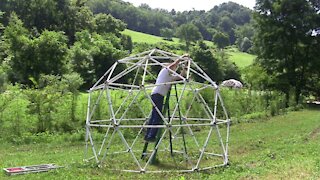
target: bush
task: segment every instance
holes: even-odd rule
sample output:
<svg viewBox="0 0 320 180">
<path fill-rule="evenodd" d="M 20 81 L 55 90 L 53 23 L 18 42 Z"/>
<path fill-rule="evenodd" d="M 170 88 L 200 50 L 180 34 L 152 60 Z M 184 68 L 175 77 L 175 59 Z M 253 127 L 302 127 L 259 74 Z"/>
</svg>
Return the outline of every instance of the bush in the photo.
<svg viewBox="0 0 320 180">
<path fill-rule="evenodd" d="M 281 110 L 285 108 L 285 95 L 282 93 L 274 91 L 256 91 L 243 89 L 239 90 L 231 90 L 223 89 L 221 92 L 226 107 L 229 112 L 231 117 L 236 117 L 246 119 L 261 118 L 269 115 L 274 116 L 280 114 Z"/>
<path fill-rule="evenodd" d="M 21 137 L 24 133 L 29 132 L 34 132 L 35 130 L 36 118 L 29 113 L 29 108 L 30 102 L 25 95 L 21 91 L 19 86 L 8 86 L 7 90 L 1 94 L 0 99 L 0 130 L 1 128 L 0 134 L 2 138 L 7 139 L 11 139 L 15 137 Z"/>
</svg>

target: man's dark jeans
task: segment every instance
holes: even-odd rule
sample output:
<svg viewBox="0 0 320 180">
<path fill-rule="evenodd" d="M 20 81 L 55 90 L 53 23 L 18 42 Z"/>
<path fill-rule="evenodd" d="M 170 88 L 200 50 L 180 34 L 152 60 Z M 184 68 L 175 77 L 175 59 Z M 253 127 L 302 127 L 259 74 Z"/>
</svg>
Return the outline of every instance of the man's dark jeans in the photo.
<svg viewBox="0 0 320 180">
<path fill-rule="evenodd" d="M 155 107 L 153 107 L 152 112 L 151 118 L 149 120 L 148 125 L 160 125 L 162 120 L 161 117 L 157 111 Z M 159 94 L 152 94 L 151 97 L 152 100 L 160 112 L 162 112 L 164 98 L 165 97 Z M 147 141 L 155 141 L 156 136 L 158 131 L 158 128 L 147 128 L 147 131 L 144 139 Z"/>
</svg>

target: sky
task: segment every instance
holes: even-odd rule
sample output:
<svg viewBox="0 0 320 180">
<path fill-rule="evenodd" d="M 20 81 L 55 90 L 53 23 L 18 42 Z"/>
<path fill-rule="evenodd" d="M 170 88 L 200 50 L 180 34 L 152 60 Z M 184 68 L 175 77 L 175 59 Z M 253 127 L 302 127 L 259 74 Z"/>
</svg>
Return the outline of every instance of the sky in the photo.
<svg viewBox="0 0 320 180">
<path fill-rule="evenodd" d="M 211 9 L 216 5 L 219 5 L 225 2 L 231 1 L 242 5 L 251 9 L 253 9 L 253 8 L 255 4 L 255 0 L 125 0 L 123 1 L 129 2 L 136 6 L 138 6 L 143 3 L 147 4 L 152 8 L 157 8 L 168 9 L 166 10 L 170 11 L 173 9 L 177 10 L 175 11 L 179 11 L 192 10 L 193 8 L 196 10 L 203 10 L 207 11 Z"/>
</svg>

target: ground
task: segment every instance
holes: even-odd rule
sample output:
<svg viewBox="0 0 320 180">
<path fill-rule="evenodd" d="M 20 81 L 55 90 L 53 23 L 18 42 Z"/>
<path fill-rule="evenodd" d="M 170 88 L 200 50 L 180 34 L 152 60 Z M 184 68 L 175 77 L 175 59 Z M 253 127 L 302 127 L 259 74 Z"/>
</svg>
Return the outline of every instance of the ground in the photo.
<svg viewBox="0 0 320 180">
<path fill-rule="evenodd" d="M 82 160 L 84 152 L 84 142 L 59 142 L 21 145 L 16 145 L 4 143 L 0 146 L 0 156 L 1 168 L 25 165 L 29 165 L 47 163 L 55 163 L 65 167 L 54 171 L 36 174 L 18 175 L 11 178 L 14 179 L 148 179 L 152 178 L 157 179 L 161 178 L 172 179 L 320 179 L 320 153 L 319 149 L 320 139 L 320 114 L 319 110 L 306 109 L 301 111 L 291 112 L 275 117 L 268 119 L 254 121 L 245 123 L 233 124 L 231 128 L 230 149 L 230 165 L 225 167 L 203 172 L 187 173 L 138 174 L 111 171 L 105 168 L 98 168 L 92 163 L 84 163 Z M 9 177 L 1 172 L 0 179 L 8 179 Z"/>
</svg>

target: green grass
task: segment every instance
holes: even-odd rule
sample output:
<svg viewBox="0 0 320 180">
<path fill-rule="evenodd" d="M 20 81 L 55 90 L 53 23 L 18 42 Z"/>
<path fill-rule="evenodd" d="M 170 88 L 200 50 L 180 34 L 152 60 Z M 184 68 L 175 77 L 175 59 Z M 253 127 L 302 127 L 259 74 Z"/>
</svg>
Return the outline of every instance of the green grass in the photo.
<svg viewBox="0 0 320 180">
<path fill-rule="evenodd" d="M 140 43 L 142 43 L 155 44 L 159 42 L 164 42 L 170 44 L 179 44 L 179 39 L 177 38 L 173 38 L 173 41 L 171 41 L 163 40 L 162 37 L 157 36 L 144 33 L 130 30 L 129 29 L 125 29 L 127 30 L 123 31 L 123 34 L 131 36 L 133 42 Z"/>
<path fill-rule="evenodd" d="M 161 42 L 170 44 L 174 44 L 176 45 L 181 43 L 179 40 L 179 38 L 173 38 L 173 41 L 168 41 L 163 39 L 162 37 L 148 34 L 131 30 L 127 29 L 122 32 L 123 34 L 131 36 L 133 42 L 137 43 L 141 43 L 154 44 Z M 214 46 L 214 44 L 212 42 L 208 41 L 203 41 L 209 46 Z"/>
<path fill-rule="evenodd" d="M 138 43 L 156 44 L 160 42 L 175 45 L 177 45 L 181 43 L 178 38 L 173 38 L 173 41 L 169 41 L 165 40 L 161 37 L 148 34 L 130 30 L 128 29 L 127 29 L 122 33 L 131 36 L 133 42 Z M 234 48 L 228 48 L 226 51 L 229 56 L 229 58 L 233 63 L 234 61 L 236 65 L 241 68 L 245 67 L 251 64 L 256 57 L 255 55 L 247 54 L 249 53 L 240 52 L 238 49 Z M 209 41 L 204 41 L 209 47 L 216 48 L 216 46 L 213 42 Z M 180 52 L 183 53 L 183 51 Z"/>
<path fill-rule="evenodd" d="M 320 126 L 319 124 L 320 114 L 318 110 L 302 110 L 304 111 L 292 112 L 266 120 L 261 120 L 251 123 L 246 123 L 234 124 L 231 128 L 230 147 L 229 151 L 230 166 L 216 169 L 204 172 L 187 173 L 136 174 L 112 171 L 107 168 L 97 168 L 94 164 L 82 162 L 84 146 L 83 142 L 65 142 L 58 136 L 56 142 L 24 145 L 15 145 L 4 143 L 0 146 L 0 156 L 1 168 L 25 165 L 29 165 L 47 163 L 54 163 L 64 166 L 64 168 L 49 172 L 36 174 L 17 175 L 11 179 L 151 179 L 188 179 L 320 179 L 320 153 L 319 149 L 320 137 Z M 113 165 L 123 167 L 126 165 L 114 161 Z M 7 179 L 10 178 L 1 172 L 0 179 Z"/>
<path fill-rule="evenodd" d="M 257 57 L 254 55 L 242 52 L 235 48 L 230 48 L 226 50 L 227 54 L 229 54 L 229 59 L 237 65 L 238 67 L 243 68 L 247 66 L 248 66 L 253 63 L 253 60 Z"/>
</svg>

